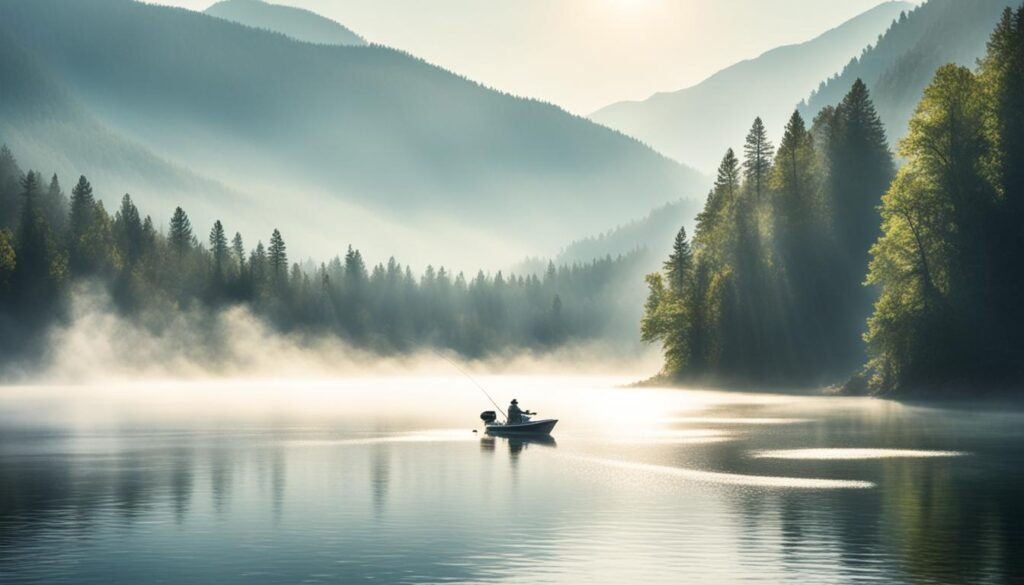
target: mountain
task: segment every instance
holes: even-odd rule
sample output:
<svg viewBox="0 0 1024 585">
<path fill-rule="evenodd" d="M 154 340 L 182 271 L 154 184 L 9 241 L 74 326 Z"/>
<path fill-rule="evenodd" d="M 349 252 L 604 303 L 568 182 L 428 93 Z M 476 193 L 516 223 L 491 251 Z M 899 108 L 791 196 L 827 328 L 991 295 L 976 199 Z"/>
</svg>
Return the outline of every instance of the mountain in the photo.
<svg viewBox="0 0 1024 585">
<path fill-rule="evenodd" d="M 707 187 L 706 177 L 668 159 L 637 141 L 548 104 L 500 93 L 390 48 L 313 45 L 195 12 L 122 0 L 0 0 L 0 32 L 54 75 L 105 126 L 177 164 L 248 194 L 269 228 L 280 226 L 294 249 L 317 254 L 337 251 L 348 242 L 414 262 L 458 257 L 469 262 L 491 265 L 545 250 L 601 230 L 641 211 L 684 197 L 701 197 Z M 226 206 L 225 220 L 236 211 Z"/>
<path fill-rule="evenodd" d="M 676 235 L 681 227 L 685 227 L 691 235 L 695 221 L 691 203 L 687 201 L 677 201 L 657 208 L 644 217 L 616 227 L 598 235 L 577 240 L 564 247 L 555 259 L 556 264 L 586 263 L 598 258 L 613 257 L 636 250 L 645 249 L 651 252 L 650 256 L 656 263 L 648 268 L 654 270 L 669 253 Z"/>
<path fill-rule="evenodd" d="M 240 196 L 225 189 L 222 185 L 189 172 L 166 161 L 147 148 L 116 133 L 99 121 L 36 61 L 0 33 L 0 112 L 0 142 L 10 147 L 24 168 L 60 175 L 66 188 L 71 186 L 81 173 L 88 174 L 99 196 L 110 206 L 116 204 L 125 192 L 143 193 L 143 203 L 165 207 L 180 204 L 202 207 L 211 196 L 231 205 L 240 204 Z"/>
<path fill-rule="evenodd" d="M 296 40 L 317 44 L 353 46 L 363 46 L 367 44 L 366 40 L 349 29 L 334 21 L 307 10 L 267 3 L 260 0 L 224 0 L 209 7 L 205 12 L 206 14 L 247 26 L 277 32 Z"/>
<path fill-rule="evenodd" d="M 834 74 L 872 42 L 904 11 L 912 9 L 914 5 L 908 2 L 886 2 L 805 43 L 780 47 L 767 52 L 756 58 L 738 63 L 687 89 L 657 94 L 643 101 L 615 103 L 589 116 L 595 121 L 638 138 L 679 161 L 685 161 L 709 173 L 716 167 L 726 149 L 740 144 L 754 118 L 761 115 L 770 132 L 779 134 L 797 103 L 826 78 Z"/>
<path fill-rule="evenodd" d="M 1003 10 L 1020 4 L 1020 0 L 930 0 L 900 18 L 875 45 L 850 62 L 839 75 L 829 79 L 800 106 L 805 115 L 812 116 L 825 106 L 838 103 L 857 78 L 861 78 L 871 90 L 873 100 L 893 142 L 906 133 L 909 120 L 938 67 L 949 62 L 973 67 L 985 51 L 986 44 Z"/>
</svg>

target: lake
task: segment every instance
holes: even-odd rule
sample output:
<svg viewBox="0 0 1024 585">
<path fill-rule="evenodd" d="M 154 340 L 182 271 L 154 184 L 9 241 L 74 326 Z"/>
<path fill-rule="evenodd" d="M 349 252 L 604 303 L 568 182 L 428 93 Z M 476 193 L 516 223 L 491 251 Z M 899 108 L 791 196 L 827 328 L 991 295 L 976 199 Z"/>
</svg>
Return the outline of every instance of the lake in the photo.
<svg viewBox="0 0 1024 585">
<path fill-rule="evenodd" d="M 515 396 L 523 406 L 560 421 L 549 441 L 512 440 L 482 436 L 479 412 L 494 408 L 467 379 L 455 377 L 359 378 L 340 380 L 119 384 L 102 387 L 0 387 L 0 583 L 447 583 L 1007 583 L 1024 582 L 1024 416 L 1016 412 L 969 412 L 903 405 L 880 400 L 621 387 L 625 377 L 481 377 L 481 381 L 503 407 Z"/>
</svg>

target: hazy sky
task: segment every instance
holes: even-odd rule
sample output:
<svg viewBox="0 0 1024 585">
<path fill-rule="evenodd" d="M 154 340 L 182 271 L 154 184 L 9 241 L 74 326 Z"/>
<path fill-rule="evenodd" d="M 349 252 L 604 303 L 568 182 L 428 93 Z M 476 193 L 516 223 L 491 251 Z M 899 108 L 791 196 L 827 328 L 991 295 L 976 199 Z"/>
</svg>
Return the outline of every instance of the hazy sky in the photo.
<svg viewBox="0 0 1024 585">
<path fill-rule="evenodd" d="M 397 47 L 498 89 L 551 101 L 583 115 L 614 101 L 643 98 L 655 92 L 682 88 L 693 84 L 731 63 L 755 56 L 778 45 L 804 41 L 880 3 L 881 0 L 274 0 L 274 3 L 305 7 L 337 20 L 373 42 Z M 207 8 L 214 0 L 150 0 L 200 10 Z"/>
</svg>

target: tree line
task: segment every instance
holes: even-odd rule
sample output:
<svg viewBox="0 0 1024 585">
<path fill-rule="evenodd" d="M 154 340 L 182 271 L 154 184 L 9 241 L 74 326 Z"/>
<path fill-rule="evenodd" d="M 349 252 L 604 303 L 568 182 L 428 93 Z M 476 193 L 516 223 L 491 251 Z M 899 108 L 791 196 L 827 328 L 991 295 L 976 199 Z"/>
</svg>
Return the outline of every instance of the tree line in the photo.
<svg viewBox="0 0 1024 585">
<path fill-rule="evenodd" d="M 284 236 L 275 228 L 267 241 L 248 247 L 241 233 L 231 234 L 219 219 L 206 235 L 195 229 L 184 209 L 176 208 L 165 230 L 143 215 L 127 193 L 111 216 L 85 176 L 80 178 L 67 198 L 56 175 L 47 184 L 37 171 L 22 172 L 11 150 L 0 148 L 0 327 L 4 354 L 9 358 L 39 350 L 49 327 L 67 319 L 69 302 L 75 282 L 92 281 L 106 287 L 119 312 L 158 324 L 152 317 L 187 309 L 214 310 L 229 305 L 244 305 L 283 332 L 336 335 L 359 346 L 384 353 L 405 352 L 423 346 L 453 350 L 471 358 L 509 349 L 545 350 L 571 342 L 601 338 L 618 310 L 618 284 L 643 261 L 643 252 L 560 266 L 550 263 L 538 274 L 465 274 L 428 266 L 419 276 L 393 258 L 370 267 L 355 247 L 323 263 L 291 261 Z"/>
<path fill-rule="evenodd" d="M 1021 383 L 1024 313 L 1020 300 L 1024 287 L 1024 82 L 1024 9 L 1006 11 L 976 72 L 954 64 L 940 68 L 929 86 L 897 151 L 904 162 L 897 172 L 883 126 L 864 83 L 858 79 L 838 105 L 822 109 L 809 128 L 798 112 L 791 116 L 777 151 L 769 142 L 760 119 L 755 120 L 744 146 L 742 162 L 731 150 L 726 153 L 691 240 L 681 229 L 663 272 L 648 275 L 649 294 L 642 323 L 643 340 L 663 344 L 665 378 L 768 385 L 816 384 L 850 377 L 881 392 L 964 390 Z"/>
</svg>

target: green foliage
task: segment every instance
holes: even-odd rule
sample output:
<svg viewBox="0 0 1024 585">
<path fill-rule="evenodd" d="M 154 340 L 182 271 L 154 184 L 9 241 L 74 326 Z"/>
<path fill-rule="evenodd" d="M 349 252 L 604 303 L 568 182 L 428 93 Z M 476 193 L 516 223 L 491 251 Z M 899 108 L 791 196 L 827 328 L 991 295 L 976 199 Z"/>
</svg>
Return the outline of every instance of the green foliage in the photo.
<svg viewBox="0 0 1024 585">
<path fill-rule="evenodd" d="M 213 262 L 213 271 L 215 283 L 222 283 L 225 277 L 225 272 L 229 262 L 229 248 L 225 230 L 220 220 L 216 220 L 211 230 L 209 238 L 210 251 Z M 236 234 L 238 244 L 237 247 L 241 248 L 242 244 L 240 235 Z"/>
<path fill-rule="evenodd" d="M 893 166 L 881 125 L 863 83 L 855 83 L 840 105 L 823 111 L 810 131 L 798 111 L 791 116 L 776 154 L 760 119 L 755 120 L 746 138 L 742 165 L 731 149 L 725 154 L 703 211 L 698 216 L 694 241 L 687 244 L 684 231 L 677 236 L 674 252 L 665 265 L 665 274 L 648 275 L 649 294 L 641 326 L 644 342 L 661 342 L 665 355 L 664 375 L 674 379 L 769 385 L 811 384 L 834 380 L 855 370 L 863 361 L 859 337 L 870 310 L 871 293 L 860 286 L 872 231 L 854 228 L 866 222 L 888 184 Z"/>
<path fill-rule="evenodd" d="M 882 289 L 865 337 L 869 348 L 873 387 L 880 391 L 905 393 L 929 390 L 974 390 L 995 385 L 1018 386 L 1022 378 L 1020 329 L 1024 324 L 1024 312 L 1020 307 L 1024 245 L 1020 227 L 1022 216 L 1020 168 L 1024 161 L 1020 147 L 1024 102 L 1020 73 L 1024 69 L 1024 9 L 1006 11 L 992 38 L 977 75 L 963 66 L 941 66 L 919 104 L 899 152 L 907 161 L 885 196 L 882 209 L 883 235 L 872 249 L 869 281 Z"/>
<path fill-rule="evenodd" d="M 0 150 L 0 229 L 14 229 L 17 225 L 21 204 L 20 197 L 20 184 L 22 177 L 22 173 L 12 152 L 6 145 L 1 145 Z"/>
<path fill-rule="evenodd" d="M 769 173 L 772 167 L 773 147 L 767 136 L 767 132 L 760 117 L 755 119 L 744 145 L 744 179 L 748 188 L 752 191 L 755 200 L 760 200 L 767 190 Z"/>
<path fill-rule="evenodd" d="M 470 281 L 443 268 L 428 267 L 420 278 L 394 258 L 368 268 L 361 252 L 350 245 L 345 255 L 320 264 L 289 263 L 284 238 L 275 228 L 266 247 L 261 241 L 249 252 L 240 233 L 229 244 L 223 222 L 216 221 L 210 231 L 208 249 L 197 242 L 187 213 L 179 207 L 174 212 L 166 236 L 160 233 L 126 193 L 112 218 L 94 197 L 87 178 L 81 177 L 72 194 L 63 237 L 55 238 L 41 209 L 44 193 L 37 173 L 30 172 L 19 187 L 20 215 L 16 232 L 0 229 L 0 325 L 20 328 L 21 334 L 0 340 L 1 358 L 12 357 L 12 348 L 30 348 L 27 338 L 46 343 L 40 334 L 65 315 L 66 302 L 73 282 L 79 278 L 106 285 L 120 312 L 140 319 L 194 307 L 216 308 L 228 303 L 245 305 L 280 331 L 333 335 L 378 352 L 403 352 L 425 345 L 452 349 L 468 356 L 481 356 L 511 348 L 547 349 L 569 342 L 602 337 L 622 309 L 616 286 L 647 261 L 643 252 L 581 264 L 549 266 L 543 275 L 478 274 Z M 684 235 L 678 261 L 685 263 L 688 256 Z M 65 258 L 73 258 L 73 269 L 67 279 Z"/>
<path fill-rule="evenodd" d="M 15 270 L 16 264 L 16 253 L 14 245 L 14 235 L 9 229 L 0 229 L 0 299 L 9 290 L 10 282 Z"/>
<path fill-rule="evenodd" d="M 187 215 L 181 207 L 177 207 L 172 216 L 170 223 L 169 242 L 172 250 L 179 258 L 183 258 L 191 249 L 195 244 L 195 239 L 190 221 Z"/>
<path fill-rule="evenodd" d="M 808 116 L 839 100 L 856 78 L 862 79 L 869 87 L 890 137 L 897 138 L 904 136 L 916 105 L 938 68 L 948 62 L 971 67 L 984 51 L 985 42 L 1006 6 L 1020 6 L 1020 0 L 931 0 L 924 2 L 889 27 L 882 36 L 859 57 L 850 61 L 840 74 L 829 79 L 801 105 L 801 112 Z"/>
<path fill-rule="evenodd" d="M 18 260 L 13 273 L 13 282 L 16 298 L 26 300 L 51 298 L 57 290 L 57 285 L 64 276 L 66 265 L 64 259 L 55 248 L 49 226 L 41 209 L 39 175 L 30 170 L 22 181 L 22 201 L 21 217 L 15 239 L 15 253 Z"/>
<path fill-rule="evenodd" d="M 288 266 L 288 261 L 286 251 L 286 245 L 279 231 L 275 229 L 271 236 L 267 257 L 271 280 L 275 286 L 283 286 L 286 281 Z"/>
</svg>

